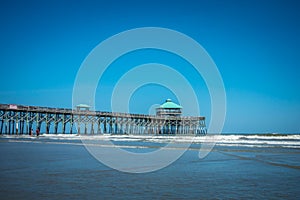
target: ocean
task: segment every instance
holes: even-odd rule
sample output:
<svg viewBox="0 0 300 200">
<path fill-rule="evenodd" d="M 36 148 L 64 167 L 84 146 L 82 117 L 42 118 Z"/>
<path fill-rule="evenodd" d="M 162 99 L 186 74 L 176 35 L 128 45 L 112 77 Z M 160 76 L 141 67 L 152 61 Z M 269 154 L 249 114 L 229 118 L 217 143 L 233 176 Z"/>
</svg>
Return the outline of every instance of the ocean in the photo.
<svg viewBox="0 0 300 200">
<path fill-rule="evenodd" d="M 200 159 L 198 155 L 201 147 L 206 141 L 205 137 L 186 137 L 127 135 L 120 136 L 114 135 L 88 136 L 64 135 L 43 135 L 39 137 L 19 136 L 0 136 L 0 199 L 300 199 L 300 135 L 261 134 L 239 135 L 225 135 L 211 136 L 216 143 L 210 153 L 205 157 Z M 95 145 L 94 141 L 111 141 L 110 145 L 99 143 L 99 147 L 105 145 L 106 150 L 110 151 L 115 148 L 121 148 L 126 151 L 142 154 L 156 151 L 170 143 L 191 143 L 190 147 L 173 163 L 159 170 L 146 173 L 134 173 L 122 172 L 104 165 L 91 155 L 82 141 L 86 144 Z M 170 152 L 178 149 L 171 147 Z"/>
</svg>

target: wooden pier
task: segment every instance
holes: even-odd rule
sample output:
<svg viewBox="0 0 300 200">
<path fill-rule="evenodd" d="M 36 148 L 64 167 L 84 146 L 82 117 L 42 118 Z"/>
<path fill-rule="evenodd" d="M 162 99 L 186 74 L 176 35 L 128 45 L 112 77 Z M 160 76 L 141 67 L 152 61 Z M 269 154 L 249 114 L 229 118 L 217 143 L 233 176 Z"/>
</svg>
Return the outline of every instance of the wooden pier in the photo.
<svg viewBox="0 0 300 200">
<path fill-rule="evenodd" d="M 174 135 L 202 135 L 206 133 L 205 117 L 164 116 L 135 114 L 107 112 L 73 109 L 55 108 L 31 106 L 4 104 L 0 104 L 0 134 L 18 135 L 19 134 L 30 134 L 37 129 L 46 134 L 85 134 L 89 135 L 96 134 L 126 134 L 157 135 L 161 134 Z"/>
</svg>

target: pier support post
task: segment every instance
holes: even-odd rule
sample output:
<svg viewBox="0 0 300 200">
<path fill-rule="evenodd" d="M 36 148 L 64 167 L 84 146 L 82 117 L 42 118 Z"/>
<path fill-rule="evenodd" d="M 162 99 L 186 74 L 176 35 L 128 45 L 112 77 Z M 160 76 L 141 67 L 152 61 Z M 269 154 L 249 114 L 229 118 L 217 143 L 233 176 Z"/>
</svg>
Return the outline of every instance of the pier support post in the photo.
<svg viewBox="0 0 300 200">
<path fill-rule="evenodd" d="M 107 118 L 105 116 L 104 121 L 104 133 L 107 133 L 107 126 L 106 128 L 107 124 Z"/>
<path fill-rule="evenodd" d="M 68 133 L 72 134 L 73 132 L 73 122 L 71 118 L 70 127 L 70 132 Z"/>
<path fill-rule="evenodd" d="M 87 124 L 85 122 L 84 126 L 85 124 L 84 133 L 86 136 L 87 132 Z"/>
<path fill-rule="evenodd" d="M 101 119 L 99 116 L 98 120 L 98 124 L 96 125 L 98 125 L 97 130 L 97 134 L 101 134 Z"/>
<path fill-rule="evenodd" d="M 56 120 L 54 124 L 54 128 L 55 130 L 54 129 L 56 135 L 58 132 L 58 122 Z"/>
<path fill-rule="evenodd" d="M 94 134 L 94 122 L 92 122 L 91 125 L 91 134 Z"/>
<path fill-rule="evenodd" d="M 2 119 L 1 121 L 0 134 L 2 134 L 3 126 L 4 120 Z"/>
<path fill-rule="evenodd" d="M 49 134 L 50 126 L 50 122 L 47 122 L 46 125 L 46 134 Z"/>
</svg>

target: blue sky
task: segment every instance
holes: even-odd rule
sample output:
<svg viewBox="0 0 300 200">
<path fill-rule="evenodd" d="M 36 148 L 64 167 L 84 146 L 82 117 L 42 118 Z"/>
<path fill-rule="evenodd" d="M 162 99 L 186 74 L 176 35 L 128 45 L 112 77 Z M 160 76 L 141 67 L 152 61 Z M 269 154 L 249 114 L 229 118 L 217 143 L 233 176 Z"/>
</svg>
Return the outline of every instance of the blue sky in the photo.
<svg viewBox="0 0 300 200">
<path fill-rule="evenodd" d="M 243 1 L 239 0 L 219 1 L 87 1 L 15 1 L 0 1 L 1 44 L 0 49 L 1 56 L 0 103 L 9 103 L 55 107 L 71 107 L 73 84 L 78 70 L 81 64 L 90 51 L 102 41 L 118 33 L 129 29 L 141 27 L 162 27 L 179 31 L 191 37 L 203 46 L 210 55 L 218 67 L 223 79 L 227 96 L 227 115 L 223 132 L 276 132 L 287 133 L 300 132 L 300 76 L 299 48 L 300 44 L 300 3 L 296 1 Z M 191 80 L 200 100 L 202 115 L 210 117 L 210 101 L 206 86 L 201 77 L 194 74 L 181 59 L 165 52 L 151 51 L 134 52 L 119 59 L 110 67 L 99 83 L 96 97 L 97 109 L 109 110 L 111 90 L 119 77 L 134 64 L 153 61 L 170 65 L 180 71 Z M 174 94 L 165 88 L 157 85 L 148 85 L 136 91 L 130 101 L 130 111 L 140 113 L 147 113 L 151 105 L 155 103 L 162 103 L 166 97 L 175 98 Z"/>
</svg>

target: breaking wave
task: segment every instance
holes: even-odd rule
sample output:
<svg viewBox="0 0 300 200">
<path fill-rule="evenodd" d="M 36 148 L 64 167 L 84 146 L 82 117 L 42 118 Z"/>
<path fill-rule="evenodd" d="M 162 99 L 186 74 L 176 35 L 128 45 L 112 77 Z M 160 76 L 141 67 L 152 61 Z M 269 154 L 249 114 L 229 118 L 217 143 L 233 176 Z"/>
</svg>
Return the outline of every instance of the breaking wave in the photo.
<svg viewBox="0 0 300 200">
<path fill-rule="evenodd" d="M 221 135 L 193 136 L 173 136 L 141 135 L 112 135 L 108 134 L 94 135 L 80 135 L 58 134 L 44 134 L 38 137 L 39 141 L 64 141 L 105 141 L 120 142 L 126 142 L 126 145 L 131 142 L 139 142 L 139 146 L 141 146 L 145 143 L 190 143 L 197 144 L 210 143 L 214 143 L 218 146 L 234 146 L 257 147 L 273 147 L 296 148 L 300 148 L 300 134 L 289 134 L 285 135 L 281 134 L 250 134 L 248 135 L 244 134 Z M 20 136 L 15 136 L 7 135 L 0 137 L 4 138 L 26 139 L 24 140 L 29 141 L 37 140 L 37 137 L 31 137 L 26 135 Z"/>
</svg>

